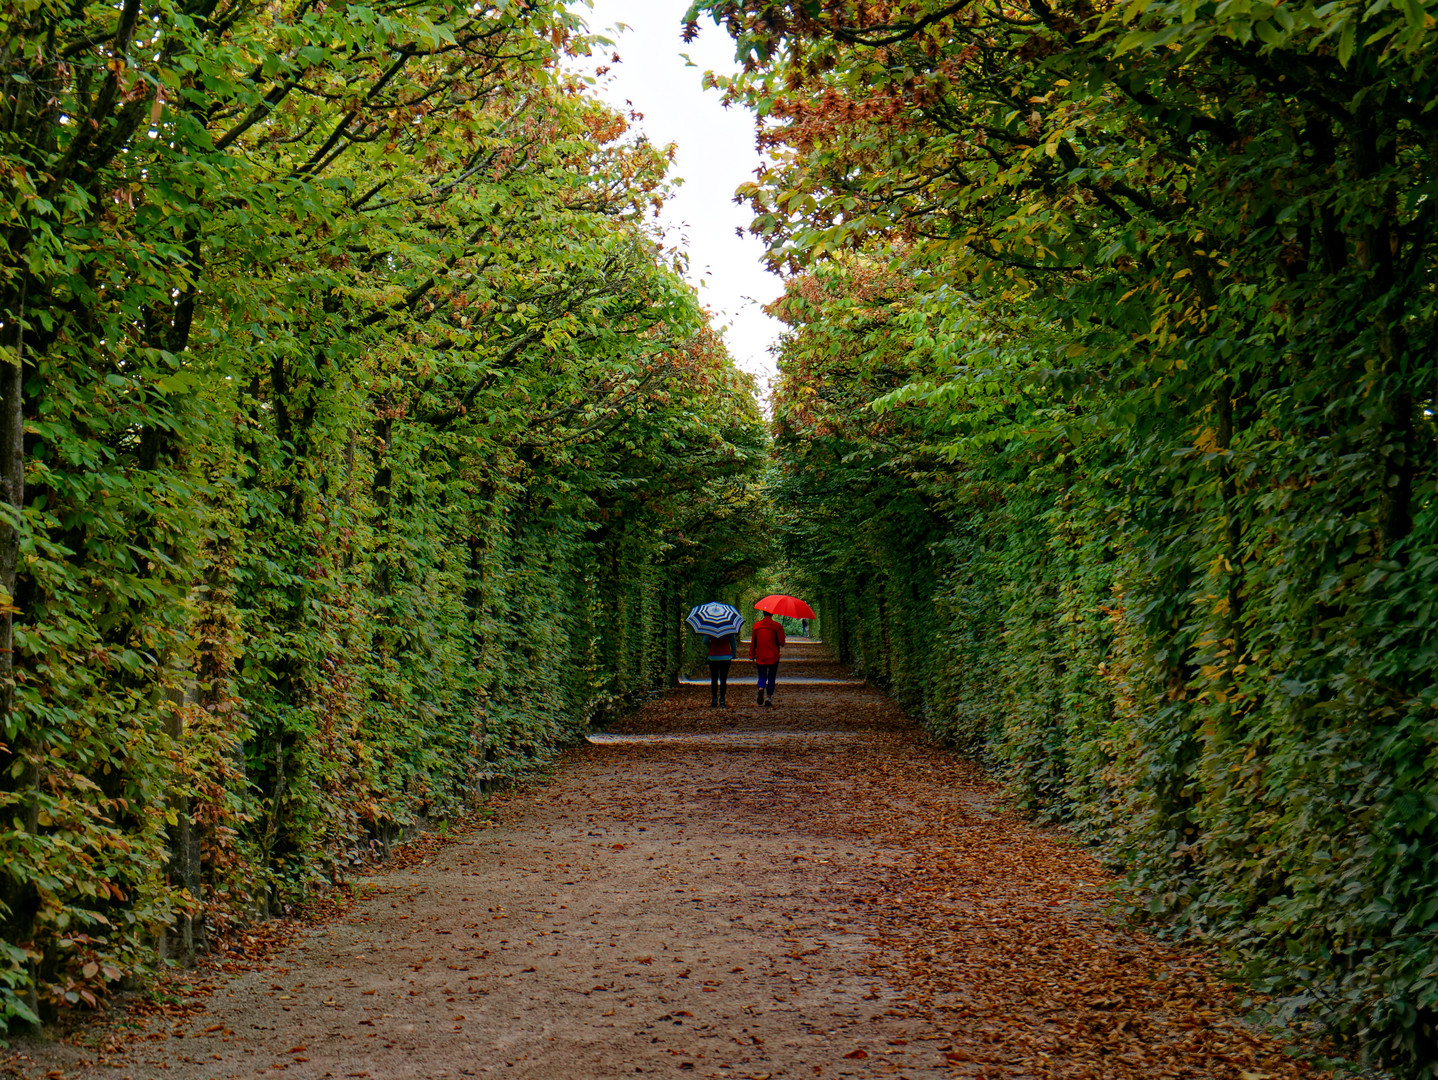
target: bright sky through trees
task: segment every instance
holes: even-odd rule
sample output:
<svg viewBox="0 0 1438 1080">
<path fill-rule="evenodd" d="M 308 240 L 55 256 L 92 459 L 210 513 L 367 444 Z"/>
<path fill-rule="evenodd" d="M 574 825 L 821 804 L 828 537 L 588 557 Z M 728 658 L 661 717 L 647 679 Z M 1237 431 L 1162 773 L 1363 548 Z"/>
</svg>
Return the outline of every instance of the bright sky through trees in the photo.
<svg viewBox="0 0 1438 1080">
<path fill-rule="evenodd" d="M 783 284 L 761 267 L 763 245 L 750 235 L 736 236 L 736 229 L 746 229 L 751 217 L 748 207 L 733 203 L 734 188 L 751 178 L 760 161 L 754 142 L 754 118 L 748 110 L 724 109 L 716 91 L 703 89 L 703 72 L 733 70 L 733 42 L 717 28 L 707 24 L 696 41 L 686 44 L 681 39 L 681 19 L 687 6 L 684 0 L 594 0 L 593 9 L 586 17 L 592 30 L 616 39 L 621 63 L 609 66 L 609 54 L 597 53 L 584 67 L 610 66 L 596 88 L 606 100 L 623 109 L 628 101 L 644 117 L 637 125 L 656 145 L 678 144 L 676 175 L 685 181 L 661 215 L 671 244 L 683 237 L 690 259 L 690 278 L 701 287 L 701 300 L 715 311 L 737 364 L 766 381 L 777 371 L 769 349 L 780 327 L 759 307 L 779 296 Z M 609 31 L 621 22 L 628 27 L 618 34 Z"/>
</svg>

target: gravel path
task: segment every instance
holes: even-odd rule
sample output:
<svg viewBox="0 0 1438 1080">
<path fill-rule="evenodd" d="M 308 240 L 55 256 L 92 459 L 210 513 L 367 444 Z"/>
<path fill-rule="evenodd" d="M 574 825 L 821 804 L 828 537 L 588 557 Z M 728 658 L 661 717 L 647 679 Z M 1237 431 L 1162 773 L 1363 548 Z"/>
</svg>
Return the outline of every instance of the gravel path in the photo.
<svg viewBox="0 0 1438 1080">
<path fill-rule="evenodd" d="M 27 1047 L 34 1060 L 66 1077 L 207 1080 L 280 1075 L 298 1078 L 594 1078 L 623 1076 L 782 1077 L 1290 1077 L 1304 1072 L 1233 1018 L 1225 992 L 1190 955 L 1130 935 L 1104 913 L 1103 872 L 1084 850 L 994 810 L 995 788 L 968 765 L 934 745 L 879 692 L 856 683 L 815 644 L 787 650 L 774 709 L 757 708 L 747 686 L 734 686 L 728 710 L 708 709 L 708 686 L 683 685 L 593 742 L 564 754 L 546 779 L 496 798 L 494 823 L 410 866 L 373 876 L 371 892 L 346 916 L 307 932 L 265 966 L 228 979 L 189 1017 L 155 1020 L 102 1061 L 72 1041 Z"/>
</svg>

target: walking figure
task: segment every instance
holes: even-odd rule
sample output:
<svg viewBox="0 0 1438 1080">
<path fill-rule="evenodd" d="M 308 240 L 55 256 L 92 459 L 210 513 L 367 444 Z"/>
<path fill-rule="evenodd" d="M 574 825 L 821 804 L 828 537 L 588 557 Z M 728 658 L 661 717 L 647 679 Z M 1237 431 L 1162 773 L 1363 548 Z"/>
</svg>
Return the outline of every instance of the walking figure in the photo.
<svg viewBox="0 0 1438 1080">
<path fill-rule="evenodd" d="M 780 659 L 780 651 L 786 643 L 786 637 L 782 626 L 766 611 L 763 618 L 755 622 L 751 636 L 749 655 L 756 665 L 758 673 L 758 694 L 756 704 L 771 707 L 777 669 Z"/>
<path fill-rule="evenodd" d="M 717 601 L 711 601 L 693 607 L 685 620 L 692 630 L 706 638 L 708 647 L 707 657 L 711 678 L 711 707 L 726 707 L 727 678 L 730 666 L 737 654 L 738 633 L 745 625 L 745 618 L 733 606 Z"/>
<path fill-rule="evenodd" d="M 727 687 L 727 678 L 731 664 L 737 653 L 737 634 L 729 634 L 718 637 L 707 636 L 708 646 L 708 654 L 707 659 L 711 677 L 711 707 L 727 707 L 725 699 Z"/>
</svg>

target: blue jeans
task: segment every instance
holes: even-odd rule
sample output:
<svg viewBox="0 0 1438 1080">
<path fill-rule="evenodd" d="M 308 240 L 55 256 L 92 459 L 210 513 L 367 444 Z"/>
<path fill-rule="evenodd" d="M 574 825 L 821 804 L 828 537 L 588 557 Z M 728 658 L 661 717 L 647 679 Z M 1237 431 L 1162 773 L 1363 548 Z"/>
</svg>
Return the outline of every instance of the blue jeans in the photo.
<svg viewBox="0 0 1438 1080">
<path fill-rule="evenodd" d="M 756 664 L 758 675 L 758 685 L 760 690 L 766 693 L 766 696 L 772 696 L 774 689 L 778 663 L 770 664 Z"/>
</svg>

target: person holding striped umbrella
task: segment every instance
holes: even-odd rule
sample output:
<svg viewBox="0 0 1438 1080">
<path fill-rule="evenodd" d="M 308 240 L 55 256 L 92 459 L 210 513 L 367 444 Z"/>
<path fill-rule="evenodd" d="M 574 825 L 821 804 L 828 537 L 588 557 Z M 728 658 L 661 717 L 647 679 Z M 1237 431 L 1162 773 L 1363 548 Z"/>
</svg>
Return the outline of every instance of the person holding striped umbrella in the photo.
<svg viewBox="0 0 1438 1080">
<path fill-rule="evenodd" d="M 706 637 L 708 642 L 708 662 L 711 678 L 711 707 L 727 707 L 725 699 L 729 669 L 737 654 L 738 634 L 745 624 L 744 616 L 732 606 L 715 601 L 694 606 L 686 618 L 686 623 L 697 633 Z"/>
</svg>

